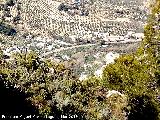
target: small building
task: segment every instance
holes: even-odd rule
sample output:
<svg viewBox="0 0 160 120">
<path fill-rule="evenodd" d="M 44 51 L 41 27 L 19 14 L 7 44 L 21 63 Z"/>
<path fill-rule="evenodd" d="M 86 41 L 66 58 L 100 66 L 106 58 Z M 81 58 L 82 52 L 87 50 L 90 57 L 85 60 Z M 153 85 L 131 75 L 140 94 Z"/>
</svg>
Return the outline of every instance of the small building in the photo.
<svg viewBox="0 0 160 120">
<path fill-rule="evenodd" d="M 144 33 L 134 33 L 133 36 L 134 37 L 137 39 L 143 39 L 144 37 Z"/>
<path fill-rule="evenodd" d="M 123 39 L 122 36 L 116 36 L 110 35 L 112 36 L 108 36 L 108 41 L 113 42 Z"/>
<path fill-rule="evenodd" d="M 70 0 L 70 4 L 79 4 L 83 3 L 84 0 Z"/>
</svg>

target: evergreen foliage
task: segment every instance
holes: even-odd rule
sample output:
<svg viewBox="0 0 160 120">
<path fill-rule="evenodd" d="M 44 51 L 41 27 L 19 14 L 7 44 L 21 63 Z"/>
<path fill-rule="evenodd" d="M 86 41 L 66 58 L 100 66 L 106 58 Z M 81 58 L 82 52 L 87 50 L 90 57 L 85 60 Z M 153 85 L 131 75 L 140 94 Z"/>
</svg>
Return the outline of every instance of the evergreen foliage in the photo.
<svg viewBox="0 0 160 120">
<path fill-rule="evenodd" d="M 160 119 L 160 103 L 157 98 L 160 94 L 159 80 L 160 72 L 160 65 L 159 61 L 160 57 L 159 54 L 159 29 L 154 28 L 159 26 L 159 21 L 157 21 L 156 14 L 159 14 L 160 6 L 160 1 L 158 0 L 157 0 L 155 5 L 152 11 L 152 14 L 149 16 L 148 23 L 145 27 L 144 30 L 145 37 L 142 42 L 141 45 L 135 53 L 121 56 L 121 57 L 115 60 L 115 64 L 111 64 L 106 67 L 103 73 L 103 80 L 104 84 L 107 88 L 117 90 L 122 92 L 127 95 L 128 95 L 128 108 L 127 108 L 130 113 L 128 116 L 129 119 L 134 120 L 154 120 Z"/>
<path fill-rule="evenodd" d="M 116 59 L 114 64 L 110 64 L 106 66 L 104 70 L 102 79 L 92 76 L 87 79 L 83 81 L 80 81 L 77 76 L 74 75 L 73 71 L 65 67 L 62 63 L 57 64 L 49 60 L 41 60 L 38 55 L 33 52 L 29 52 L 24 54 L 18 53 L 12 55 L 9 61 L 5 59 L 2 51 L 0 49 L 0 82 L 4 84 L 6 88 L 9 86 L 9 88 L 13 88 L 20 92 L 24 95 L 26 100 L 31 102 L 31 103 L 42 117 L 46 115 L 53 115 L 55 119 L 60 119 L 62 115 L 66 115 L 71 118 L 73 114 L 78 117 L 75 119 L 94 120 L 122 120 L 126 119 L 131 120 L 160 120 L 160 70 L 159 37 L 159 20 L 158 15 L 160 11 L 160 1 L 156 0 L 155 5 L 152 10 L 152 14 L 149 16 L 148 23 L 145 27 L 144 30 L 145 37 L 142 42 L 141 45 L 136 52 L 131 54 L 123 55 Z M 114 90 L 121 92 L 113 93 Z M 113 91 L 111 95 L 109 91 Z"/>
<path fill-rule="evenodd" d="M 21 91 L 27 94 L 27 100 L 32 102 L 32 103 L 39 111 L 39 113 L 42 117 L 46 115 L 52 115 L 57 119 L 61 117 L 61 115 L 66 115 L 69 117 L 76 115 L 78 119 L 94 119 L 92 120 L 111 119 L 117 117 L 117 119 L 124 118 L 123 109 L 126 104 L 126 97 L 124 97 L 117 95 L 107 98 L 107 89 L 103 87 L 101 82 L 99 78 L 93 77 L 90 78 L 85 81 L 79 81 L 76 76 L 73 75 L 72 71 L 68 69 L 62 64 L 57 64 L 48 60 L 41 60 L 34 52 L 30 52 L 26 54 L 17 53 L 12 56 L 9 62 L 2 58 L 1 57 L 0 74 L 3 78 L 3 82 L 12 84 L 12 85 Z M 117 104 L 115 103 L 119 103 L 116 109 Z M 115 111 L 119 111 L 119 113 L 115 112 Z M 111 111 L 112 108 L 114 111 Z"/>
</svg>

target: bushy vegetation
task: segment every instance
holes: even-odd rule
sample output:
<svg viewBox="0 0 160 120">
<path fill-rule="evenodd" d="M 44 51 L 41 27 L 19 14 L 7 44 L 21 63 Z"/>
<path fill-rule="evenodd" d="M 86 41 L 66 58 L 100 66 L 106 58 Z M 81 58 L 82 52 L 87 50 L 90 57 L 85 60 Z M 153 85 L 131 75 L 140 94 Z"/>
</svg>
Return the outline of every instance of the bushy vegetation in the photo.
<svg viewBox="0 0 160 120">
<path fill-rule="evenodd" d="M 107 89 L 103 87 L 101 83 L 99 78 L 92 77 L 85 81 L 79 81 L 76 76 L 73 75 L 71 70 L 66 68 L 63 64 L 57 64 L 51 61 L 47 60 L 40 60 L 36 54 L 32 52 L 25 54 L 20 54 L 18 53 L 12 56 L 10 61 L 8 62 L 4 59 L 2 53 L 1 56 L 0 75 L 3 77 L 0 79 L 4 81 L 6 85 L 10 83 L 16 88 L 26 93 L 28 97 L 27 96 L 27 100 L 31 101 L 34 106 L 39 110 L 39 114 L 43 116 L 46 115 L 52 115 L 56 118 L 60 118 L 62 114 L 63 115 L 69 115 L 67 116 L 76 115 L 80 119 L 93 119 L 97 120 L 106 119 L 110 119 L 115 117 L 119 118 L 120 117 L 124 117 L 124 114 L 121 109 L 126 105 L 126 97 L 117 95 L 107 98 Z M 117 114 L 115 111 L 122 111 Z M 116 108 L 117 104 L 118 102 L 118 107 Z M 111 109 L 115 109 L 112 112 Z"/>
<path fill-rule="evenodd" d="M 160 120 L 160 74 L 159 33 L 159 29 L 154 27 L 159 25 L 159 20 L 160 18 L 156 17 L 156 13 L 159 13 L 160 7 L 160 1 L 158 0 L 157 1 L 148 20 L 148 23 L 144 30 L 145 37 L 141 45 L 138 50 L 134 53 L 120 56 L 118 59 L 116 59 L 114 64 L 110 64 L 106 66 L 104 70 L 102 79 L 94 76 L 89 77 L 87 80 L 81 81 L 74 75 L 74 71 L 66 67 L 62 64 L 57 64 L 50 60 L 41 60 L 38 55 L 33 52 L 23 53 L 17 53 L 12 55 L 9 61 L 5 59 L 2 51 L 0 51 L 0 80 L 4 83 L 6 87 L 11 86 L 20 91 L 26 94 L 26 100 L 31 102 L 31 103 L 42 117 L 46 115 L 53 115 L 56 119 L 60 119 L 62 115 L 66 115 L 69 117 L 76 114 L 77 118 L 75 119 L 94 120 L 122 120 L 126 119 L 133 120 Z M 115 90 L 120 92 L 110 94 L 109 90 L 110 92 Z"/>
<path fill-rule="evenodd" d="M 128 95 L 128 105 L 127 110 L 131 112 L 128 116 L 129 119 L 138 120 L 155 120 L 160 119 L 160 107 L 159 109 L 160 104 L 159 100 L 157 98 L 160 94 L 159 78 L 160 76 L 160 64 L 159 59 L 160 61 L 159 47 L 160 49 L 159 42 L 159 29 L 154 28 L 159 26 L 159 21 L 157 21 L 158 17 L 156 17 L 156 14 L 159 14 L 160 6 L 159 0 L 157 0 L 151 14 L 148 19 L 148 24 L 145 26 L 144 31 L 145 37 L 139 48 L 135 53 L 127 55 L 124 55 L 119 58 L 115 61 L 115 64 L 111 64 L 106 67 L 103 73 L 103 80 L 104 84 L 108 89 L 112 89 L 120 91 L 123 93 Z"/>
<path fill-rule="evenodd" d="M 3 55 L 1 55 L 1 59 L 0 74 L 2 78 L 6 85 L 10 83 L 16 88 L 26 93 L 28 97 L 27 96 L 27 100 L 31 101 L 34 106 L 39 110 L 40 115 L 44 116 L 45 115 L 52 115 L 57 118 L 61 118 L 61 114 L 70 116 L 75 114 L 80 119 L 93 119 L 97 120 L 106 119 L 110 119 L 114 117 L 124 117 L 124 114 L 121 109 L 126 105 L 126 97 L 117 95 L 107 98 L 107 89 L 103 87 L 99 79 L 94 77 L 92 77 L 85 81 L 79 81 L 76 76 L 73 75 L 71 70 L 66 68 L 63 64 L 57 64 L 51 61 L 47 60 L 40 60 L 36 54 L 32 52 L 25 54 L 20 54 L 18 53 L 12 56 L 9 62 L 3 59 Z M 117 114 L 118 113 L 114 111 L 121 111 Z M 118 102 L 118 107 L 116 108 L 117 104 Z M 113 111 L 110 109 L 115 109 Z"/>
</svg>

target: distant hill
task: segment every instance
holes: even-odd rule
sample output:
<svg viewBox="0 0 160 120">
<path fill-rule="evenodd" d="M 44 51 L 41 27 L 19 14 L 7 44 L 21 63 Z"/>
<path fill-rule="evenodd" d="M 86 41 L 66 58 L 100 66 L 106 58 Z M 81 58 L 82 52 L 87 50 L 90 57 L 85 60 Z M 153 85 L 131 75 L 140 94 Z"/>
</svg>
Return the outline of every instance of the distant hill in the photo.
<svg viewBox="0 0 160 120">
<path fill-rule="evenodd" d="M 32 1 L 26 0 L 20 0 L 22 4 L 22 17 L 23 25 L 26 29 L 31 30 L 38 32 L 40 31 L 46 33 L 62 34 L 77 35 L 85 35 L 89 33 L 89 31 L 92 32 L 109 32 L 115 34 L 121 34 L 123 35 L 127 33 L 127 31 L 139 31 L 140 26 L 145 22 L 146 18 L 145 18 L 147 14 L 143 6 L 143 1 L 123 1 L 125 2 L 113 0 L 109 2 L 100 1 L 96 2 L 92 5 L 88 5 L 83 9 L 88 9 L 89 11 L 89 16 L 82 16 L 76 15 L 72 16 L 68 14 L 68 12 L 59 11 L 58 6 L 63 2 L 57 1 L 50 1 L 40 0 L 36 1 L 36 0 Z M 116 21 L 116 18 L 128 18 L 130 22 L 123 20 L 125 21 Z M 115 21 L 110 21 L 110 20 L 114 20 Z"/>
</svg>

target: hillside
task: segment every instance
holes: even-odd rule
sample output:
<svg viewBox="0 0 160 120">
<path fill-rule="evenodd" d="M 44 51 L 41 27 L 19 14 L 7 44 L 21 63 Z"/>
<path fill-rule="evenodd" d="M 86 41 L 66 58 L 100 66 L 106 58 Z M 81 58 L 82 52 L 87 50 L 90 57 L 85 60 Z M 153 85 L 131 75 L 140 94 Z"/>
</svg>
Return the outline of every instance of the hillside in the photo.
<svg viewBox="0 0 160 120">
<path fill-rule="evenodd" d="M 150 9 L 147 1 L 137 0 L 133 1 L 129 0 L 120 1 L 116 0 L 104 1 L 85 1 L 85 4 L 77 3 L 80 7 L 74 15 L 68 15 L 74 11 L 76 6 L 72 6 L 72 1 L 68 1 L 61 5 L 64 1 L 45 1 L 41 0 L 37 1 L 19 1 L 9 0 L 3 1 L 0 5 L 1 16 L 0 27 L 0 42 L 1 46 L 0 53 L 0 93 L 1 97 L 0 102 L 0 114 L 2 113 L 4 117 L 10 117 L 11 119 L 16 117 L 40 119 L 59 119 L 70 118 L 80 120 L 160 120 L 160 56 L 159 52 L 160 50 L 159 41 L 160 1 L 156 0 L 150 4 Z M 80 10 L 85 8 L 88 9 L 89 13 L 82 14 Z M 90 29 L 84 27 L 90 24 L 94 25 Z M 107 29 L 103 26 L 102 22 L 106 22 Z"/>
<path fill-rule="evenodd" d="M 14 37 L 9 37 L 2 35 L 1 38 L 6 40 L 2 42 L 2 49 L 7 52 L 4 52 L 9 54 L 13 50 L 17 51 L 34 50 L 39 55 L 43 58 L 57 59 L 57 61 L 65 62 L 66 64 L 69 60 L 78 63 L 79 56 L 73 57 L 80 52 L 85 55 L 81 59 L 80 64 L 75 65 L 80 69 L 84 69 L 81 64 L 90 64 L 98 67 L 94 70 L 88 71 L 82 71 L 88 73 L 94 73 L 95 70 L 101 68 L 105 60 L 100 60 L 95 57 L 98 53 L 100 55 L 99 57 L 103 56 L 107 53 L 112 51 L 121 54 L 130 53 L 134 51 L 138 48 L 140 42 L 143 37 L 143 27 L 146 22 L 147 15 L 148 9 L 145 5 L 145 1 L 120 1 L 112 0 L 107 2 L 101 1 L 96 1 L 92 3 L 86 3 L 83 8 L 82 6 L 78 6 L 79 10 L 77 11 L 80 12 L 84 9 L 89 11 L 89 16 L 82 16 L 78 14 L 72 15 L 69 13 L 72 11 L 63 11 L 58 10 L 59 4 L 64 3 L 70 6 L 69 2 L 63 1 L 37 0 L 39 1 L 18 0 L 20 1 L 15 2 L 15 5 L 11 7 L 10 14 L 13 16 L 9 17 L 3 15 L 7 25 L 9 24 L 16 29 L 17 33 Z M 95 61 L 101 63 L 98 66 L 92 63 Z M 85 62 L 88 57 L 94 59 L 89 59 L 92 61 Z M 78 76 L 80 71 L 76 69 Z M 74 8 L 72 12 L 77 12 Z M 2 14 L 6 13 L 4 9 Z M 16 19 L 18 21 L 13 21 Z"/>
</svg>

